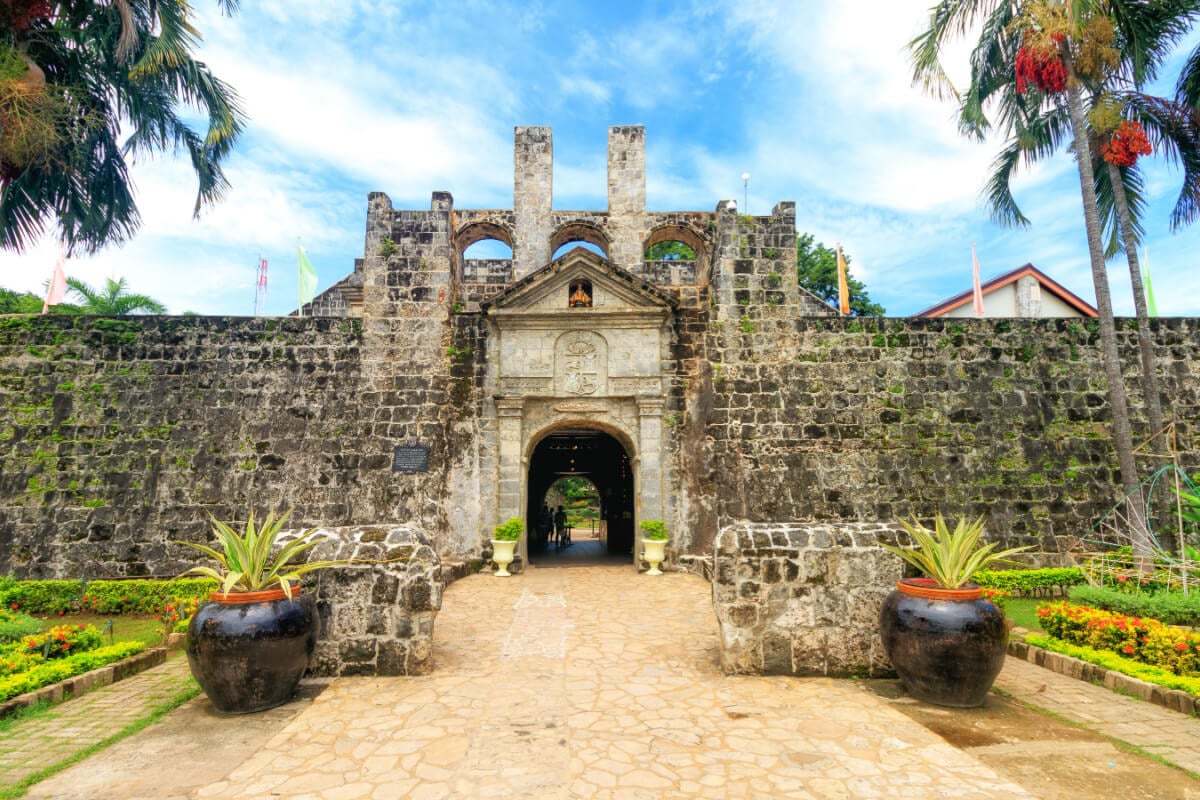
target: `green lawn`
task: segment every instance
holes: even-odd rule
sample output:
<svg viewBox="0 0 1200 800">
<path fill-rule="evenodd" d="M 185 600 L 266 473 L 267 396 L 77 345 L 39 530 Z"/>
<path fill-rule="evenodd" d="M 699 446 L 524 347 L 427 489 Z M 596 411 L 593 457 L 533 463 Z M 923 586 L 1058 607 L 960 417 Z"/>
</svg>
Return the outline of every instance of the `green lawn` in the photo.
<svg viewBox="0 0 1200 800">
<path fill-rule="evenodd" d="M 1049 601 L 1045 599 L 1031 598 L 1010 598 L 1004 602 L 1006 615 L 1017 626 L 1022 627 L 1036 633 L 1044 633 L 1036 614 L 1036 608 Z"/>
<path fill-rule="evenodd" d="M 163 645 L 162 624 L 155 616 L 106 616 L 86 614 L 68 614 L 63 616 L 55 615 L 34 615 L 43 622 L 43 631 L 53 626 L 65 624 L 70 625 L 93 625 L 103 632 L 104 644 L 131 641 L 142 641 L 151 647 Z M 104 630 L 111 619 L 113 628 Z"/>
</svg>

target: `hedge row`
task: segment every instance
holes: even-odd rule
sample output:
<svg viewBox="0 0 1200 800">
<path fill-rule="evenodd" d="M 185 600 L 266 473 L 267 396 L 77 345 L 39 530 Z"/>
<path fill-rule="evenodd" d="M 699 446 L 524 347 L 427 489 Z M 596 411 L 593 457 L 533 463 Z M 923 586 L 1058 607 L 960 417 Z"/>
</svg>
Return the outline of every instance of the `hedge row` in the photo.
<svg viewBox="0 0 1200 800">
<path fill-rule="evenodd" d="M 0 578 L 0 607 L 29 614 L 56 614 L 60 612 L 81 612 L 112 615 L 157 613 L 166 603 L 206 598 L 218 585 L 215 580 L 200 578 L 183 578 L 168 580 L 135 579 L 131 580 L 33 580 L 28 582 L 11 578 Z"/>
<path fill-rule="evenodd" d="M 24 636 L 39 633 L 42 625 L 41 621 L 22 613 L 13 611 L 6 607 L 0 605 L 0 645 L 20 640 Z"/>
<path fill-rule="evenodd" d="M 1196 587 L 1194 591 L 1185 597 L 1182 592 L 1132 593 L 1114 588 L 1083 585 L 1072 588 L 1070 592 L 1071 602 L 1132 616 L 1150 617 L 1168 624 L 1200 627 L 1200 587 Z"/>
<path fill-rule="evenodd" d="M 1016 569 L 1008 570 L 982 570 L 976 573 L 973 579 L 980 587 L 999 589 L 1011 592 L 1016 595 L 1027 594 L 1036 594 L 1040 590 L 1066 589 L 1086 582 L 1086 576 L 1079 567 L 1049 568 L 1025 570 Z"/>
<path fill-rule="evenodd" d="M 1129 659 L 1109 651 L 1071 644 L 1049 636 L 1028 635 L 1025 640 L 1028 644 L 1065 655 L 1151 683 L 1170 689 L 1176 689 L 1200 697 L 1200 678 L 1180 676 L 1163 669 Z"/>
<path fill-rule="evenodd" d="M 0 702 L 8 699 L 56 683 L 142 652 L 146 646 L 144 642 L 125 642 L 74 655 L 63 659 L 47 662 L 20 673 L 0 678 Z"/>
</svg>

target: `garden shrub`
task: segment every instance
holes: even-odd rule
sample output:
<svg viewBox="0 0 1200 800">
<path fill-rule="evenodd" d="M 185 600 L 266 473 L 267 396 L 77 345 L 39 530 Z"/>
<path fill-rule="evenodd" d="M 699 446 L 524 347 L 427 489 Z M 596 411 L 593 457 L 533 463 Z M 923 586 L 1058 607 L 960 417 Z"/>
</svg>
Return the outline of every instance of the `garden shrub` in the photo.
<svg viewBox="0 0 1200 800">
<path fill-rule="evenodd" d="M 92 625 L 62 625 L 53 627 L 48 632 L 24 637 L 17 647 L 20 652 L 31 655 L 38 655 L 48 660 L 65 658 L 75 653 L 96 649 L 102 644 L 101 633 Z"/>
<path fill-rule="evenodd" d="M 1037 612 L 1042 627 L 1050 636 L 1068 643 L 1114 652 L 1131 659 L 1158 667 L 1178 675 L 1193 676 L 1200 674 L 1200 634 L 1173 627 L 1151 618 L 1125 615 L 1088 607 L 1062 602 L 1041 606 Z"/>
<path fill-rule="evenodd" d="M 1050 651 L 1059 653 L 1154 684 L 1170 689 L 1181 690 L 1200 697 L 1200 678 L 1179 676 L 1161 668 L 1138 662 L 1115 653 L 1072 644 L 1047 636 L 1031 635 L 1026 638 L 1027 643 Z"/>
<path fill-rule="evenodd" d="M 0 678 L 0 702 L 41 688 L 123 659 L 143 651 L 146 646 L 144 642 L 125 642 L 96 649 L 57 660 L 45 662 L 25 671 Z"/>
<path fill-rule="evenodd" d="M 133 614 L 157 614 L 164 604 L 176 601 L 204 598 L 217 588 L 217 581 L 203 578 L 180 578 L 168 580 L 141 579 L 80 581 L 76 580 L 49 580 L 21 581 L 4 577 L 0 582 L 0 607 L 29 614 L 53 614 L 77 611 L 106 615 Z"/>
<path fill-rule="evenodd" d="M 1086 582 L 1084 571 L 1076 567 L 1069 568 L 1051 568 L 1024 570 L 1019 569 L 1003 570 L 981 570 L 975 574 L 973 581 L 982 587 L 1000 589 L 1016 594 L 1034 594 L 1039 590 L 1066 589 Z"/>
<path fill-rule="evenodd" d="M 1079 604 L 1132 616 L 1147 616 L 1168 624 L 1200 627 L 1200 587 L 1187 596 L 1175 591 L 1152 594 L 1132 593 L 1115 588 L 1082 585 L 1071 588 L 1070 600 Z"/>
<path fill-rule="evenodd" d="M 41 630 L 42 623 L 38 620 L 25 614 L 6 608 L 0 607 L 0 644 L 14 642 L 25 636 L 37 633 Z"/>
</svg>

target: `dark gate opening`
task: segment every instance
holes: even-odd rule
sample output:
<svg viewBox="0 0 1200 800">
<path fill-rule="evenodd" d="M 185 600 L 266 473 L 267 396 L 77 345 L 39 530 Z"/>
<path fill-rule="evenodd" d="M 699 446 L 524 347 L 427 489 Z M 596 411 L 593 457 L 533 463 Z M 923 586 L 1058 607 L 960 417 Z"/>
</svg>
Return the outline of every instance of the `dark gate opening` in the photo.
<svg viewBox="0 0 1200 800">
<path fill-rule="evenodd" d="M 615 438 L 602 431 L 584 428 L 564 428 L 547 435 L 535 448 L 530 458 L 527 518 L 530 533 L 528 541 L 530 561 L 539 566 L 569 565 L 594 560 L 627 563 L 632 562 L 634 539 L 634 483 L 629 454 Z M 569 546 L 549 541 L 543 511 L 549 491 L 561 478 L 581 477 L 594 486 L 599 497 L 598 540 L 578 535 L 573 531 Z"/>
</svg>

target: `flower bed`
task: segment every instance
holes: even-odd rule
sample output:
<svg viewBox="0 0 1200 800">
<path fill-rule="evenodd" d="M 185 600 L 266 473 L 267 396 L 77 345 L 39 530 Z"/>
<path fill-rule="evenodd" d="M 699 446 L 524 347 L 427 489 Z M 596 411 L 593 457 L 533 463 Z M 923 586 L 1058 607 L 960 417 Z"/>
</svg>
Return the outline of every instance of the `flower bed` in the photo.
<svg viewBox="0 0 1200 800">
<path fill-rule="evenodd" d="M 1061 602 L 1042 606 L 1037 612 L 1043 627 L 1051 637 L 1068 643 L 1112 652 L 1131 660 L 1163 669 L 1173 674 L 1188 677 L 1200 676 L 1200 634 L 1173 627 L 1151 618 L 1131 616 Z"/>
<path fill-rule="evenodd" d="M 62 681 L 142 652 L 146 646 L 143 642 L 126 642 L 103 647 L 54 660 L 32 665 L 28 669 L 0 678 L 0 702 L 8 699 Z"/>
</svg>

